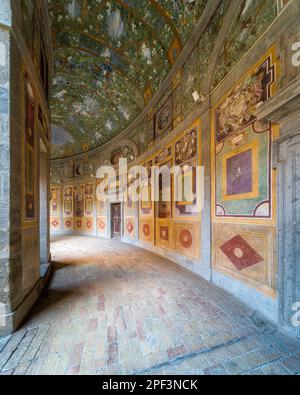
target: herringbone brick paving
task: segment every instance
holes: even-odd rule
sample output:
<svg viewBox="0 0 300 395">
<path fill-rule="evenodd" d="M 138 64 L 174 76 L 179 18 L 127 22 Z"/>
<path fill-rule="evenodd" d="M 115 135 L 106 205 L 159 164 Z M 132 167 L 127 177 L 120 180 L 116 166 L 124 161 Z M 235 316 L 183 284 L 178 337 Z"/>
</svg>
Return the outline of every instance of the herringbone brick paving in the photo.
<svg viewBox="0 0 300 395">
<path fill-rule="evenodd" d="M 6 375 L 21 375 L 134 374 L 186 374 L 205 375 L 230 374 L 287 375 L 300 373 L 300 342 L 285 336 L 226 293 L 173 263 L 147 251 L 115 241 L 75 236 L 53 238 L 52 245 L 52 257 L 55 264 L 55 270 L 49 287 L 44 293 L 21 328 L 12 336 L 0 339 L 0 373 Z"/>
</svg>

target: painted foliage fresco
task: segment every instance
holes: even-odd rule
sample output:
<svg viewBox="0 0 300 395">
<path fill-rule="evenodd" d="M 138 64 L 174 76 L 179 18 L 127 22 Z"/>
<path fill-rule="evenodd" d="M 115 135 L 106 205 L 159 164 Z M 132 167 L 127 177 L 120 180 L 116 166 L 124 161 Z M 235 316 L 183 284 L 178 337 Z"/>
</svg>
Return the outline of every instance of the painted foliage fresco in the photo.
<svg viewBox="0 0 300 395">
<path fill-rule="evenodd" d="M 99 147 L 123 131 L 140 113 L 156 92 L 167 75 L 208 3 L 207 1 L 147 0 L 116 1 L 88 0 L 50 0 L 55 62 L 55 72 L 52 99 L 53 124 L 52 129 L 52 157 L 63 157 L 90 150 L 95 147 Z M 203 97 L 219 84 L 258 39 L 267 29 L 288 2 L 279 0 L 242 0 L 225 37 L 218 37 L 231 1 L 223 0 L 219 5 L 213 17 L 178 75 L 179 79 L 169 87 L 164 95 L 149 113 L 147 117 L 130 131 L 127 137 L 133 140 L 141 152 L 145 152 L 153 140 L 162 138 L 168 134 L 198 106 L 192 95 L 195 91 Z M 213 53 L 217 46 L 218 53 Z"/>
<path fill-rule="evenodd" d="M 53 123 L 55 129 L 63 130 L 63 136 L 55 135 L 52 150 L 53 157 L 71 155 L 103 144 L 124 129 L 144 108 L 145 103 L 158 88 L 177 59 L 189 35 L 195 26 L 207 4 L 207 0 L 192 1 L 162 0 L 132 0 L 128 1 L 86 0 L 50 0 L 55 63 L 55 74 L 52 101 Z"/>
<path fill-rule="evenodd" d="M 275 216 L 276 210 L 274 198 L 274 173 L 271 166 L 271 144 L 277 133 L 274 125 L 264 121 L 258 121 L 255 115 L 255 111 L 258 106 L 272 96 L 275 92 L 279 71 L 276 49 L 275 44 L 267 53 L 247 74 L 243 79 L 226 94 L 214 108 L 213 127 L 213 169 L 215 169 L 213 176 L 213 247 L 214 253 L 213 266 L 215 270 L 244 282 L 272 297 L 276 296 L 276 278 L 275 237 L 276 221 Z"/>
<path fill-rule="evenodd" d="M 216 62 L 212 57 L 213 51 L 218 44 L 217 38 L 229 5 L 230 1 L 222 1 L 211 22 L 200 38 L 198 43 L 184 65 L 182 71 L 182 77 L 173 94 L 173 108 L 180 108 L 182 120 L 186 118 L 198 105 L 193 98 L 192 93 L 197 91 L 200 96 L 206 94 L 218 83 L 219 83 L 238 62 L 251 46 L 269 26 L 273 21 L 277 15 L 277 4 L 276 0 L 272 0 L 268 2 L 262 2 L 254 0 L 242 1 L 239 9 L 229 31 L 228 36 L 219 38 L 225 42 L 219 51 L 216 64 L 210 62 Z M 233 41 L 239 48 L 231 51 Z M 251 41 L 247 40 L 248 31 L 251 31 Z"/>
<path fill-rule="evenodd" d="M 173 82 L 173 91 L 172 95 L 173 99 L 172 107 L 173 111 L 173 129 L 192 112 L 196 108 L 198 104 L 192 96 L 193 92 L 198 92 L 199 96 L 205 95 L 211 91 L 232 69 L 258 39 L 266 30 L 274 20 L 281 9 L 276 0 L 261 1 L 257 0 L 241 1 L 235 17 L 231 24 L 226 38 L 220 37 L 218 39 L 224 41 L 217 55 L 217 61 L 212 56 L 214 49 L 219 43 L 217 39 L 225 17 L 231 2 L 226 0 L 221 2 L 211 22 L 204 31 L 197 44 L 185 63 L 181 71 Z M 150 131 L 154 129 L 154 138 L 160 138 L 159 133 L 156 133 L 158 112 L 163 103 L 160 99 L 160 103 L 154 107 L 154 114 L 148 123 Z M 165 129 L 162 135 L 164 136 L 172 130 L 172 126 Z"/>
<path fill-rule="evenodd" d="M 221 52 L 219 55 L 216 69 L 214 73 L 214 77 L 213 86 L 215 87 L 228 73 L 237 63 L 242 57 L 255 43 L 271 24 L 275 19 L 278 13 L 278 4 L 277 0 L 242 0 L 238 13 L 232 22 L 231 28 L 228 33 Z"/>
</svg>

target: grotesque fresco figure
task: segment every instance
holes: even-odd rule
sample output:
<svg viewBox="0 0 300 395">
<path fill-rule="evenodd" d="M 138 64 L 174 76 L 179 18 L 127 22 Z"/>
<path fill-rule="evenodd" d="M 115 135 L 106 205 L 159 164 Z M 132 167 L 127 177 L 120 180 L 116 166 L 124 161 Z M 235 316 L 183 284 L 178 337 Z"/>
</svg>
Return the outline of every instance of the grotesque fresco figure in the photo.
<svg viewBox="0 0 300 395">
<path fill-rule="evenodd" d="M 76 208 L 75 213 L 76 211 L 76 217 L 79 218 L 84 216 L 84 198 L 83 193 L 77 193 L 75 197 Z"/>
<path fill-rule="evenodd" d="M 267 65 L 263 65 L 258 69 L 246 81 L 241 84 L 239 84 L 217 110 L 217 140 L 220 141 L 255 119 L 253 115 L 257 105 L 267 99 L 268 95 L 266 87 L 268 83 L 268 72 Z"/>
<path fill-rule="evenodd" d="M 166 105 L 163 109 L 161 113 L 159 114 L 158 121 L 158 125 L 161 130 L 165 128 L 169 125 L 171 114 L 171 107 L 170 105 Z"/>
<path fill-rule="evenodd" d="M 52 211 L 55 212 L 58 210 L 58 197 L 57 190 L 53 189 L 51 192 L 50 198 L 52 203 Z"/>
<path fill-rule="evenodd" d="M 175 144 L 175 158 L 176 164 L 181 164 L 195 156 L 197 151 L 197 133 L 195 129 L 194 129 Z"/>
</svg>

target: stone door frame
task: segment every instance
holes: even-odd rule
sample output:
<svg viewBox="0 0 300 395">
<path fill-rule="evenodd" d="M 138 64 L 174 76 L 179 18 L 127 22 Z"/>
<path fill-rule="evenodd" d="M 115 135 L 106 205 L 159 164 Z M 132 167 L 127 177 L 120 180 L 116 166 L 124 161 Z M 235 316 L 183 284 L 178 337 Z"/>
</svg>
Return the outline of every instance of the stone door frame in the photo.
<svg viewBox="0 0 300 395">
<path fill-rule="evenodd" d="M 300 326 L 296 327 L 292 325 L 292 319 L 296 312 L 291 309 L 295 304 L 300 301 L 300 222 L 297 223 L 297 214 L 300 219 L 300 188 L 299 184 L 300 170 L 300 128 L 299 128 L 274 142 L 274 155 L 273 162 L 278 171 L 278 180 L 277 184 L 278 192 L 278 279 L 279 301 L 279 318 L 281 325 L 291 332 L 300 336 Z"/>
</svg>

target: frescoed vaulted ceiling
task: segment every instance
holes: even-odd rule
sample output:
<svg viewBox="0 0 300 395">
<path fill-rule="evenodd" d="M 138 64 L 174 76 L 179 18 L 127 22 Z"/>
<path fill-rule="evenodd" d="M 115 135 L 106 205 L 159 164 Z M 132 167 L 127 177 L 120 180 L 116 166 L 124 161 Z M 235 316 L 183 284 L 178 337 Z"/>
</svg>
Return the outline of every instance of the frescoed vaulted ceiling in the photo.
<svg viewBox="0 0 300 395">
<path fill-rule="evenodd" d="M 55 64 L 51 106 L 53 130 L 52 147 L 52 158 L 66 156 L 86 151 L 105 143 L 117 135 L 136 118 L 146 105 L 147 97 L 156 92 L 173 65 L 186 41 L 200 17 L 208 1 L 202 0 L 49 0 L 52 25 Z"/>
</svg>

